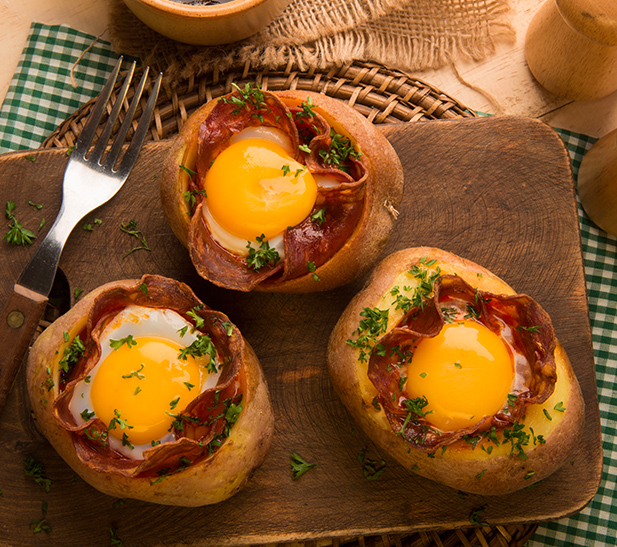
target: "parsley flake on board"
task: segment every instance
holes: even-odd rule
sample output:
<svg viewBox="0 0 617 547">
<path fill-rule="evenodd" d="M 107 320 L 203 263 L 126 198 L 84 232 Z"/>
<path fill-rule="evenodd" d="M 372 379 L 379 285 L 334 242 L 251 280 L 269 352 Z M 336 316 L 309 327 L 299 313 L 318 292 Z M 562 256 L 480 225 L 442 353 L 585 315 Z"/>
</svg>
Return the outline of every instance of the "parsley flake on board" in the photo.
<svg viewBox="0 0 617 547">
<path fill-rule="evenodd" d="M 292 470 L 292 477 L 294 480 L 298 478 L 311 469 L 317 467 L 317 464 L 313 463 L 309 463 L 305 461 L 302 457 L 295 452 L 290 455 L 291 466 Z"/>
<path fill-rule="evenodd" d="M 10 220 L 14 218 L 13 213 L 15 209 L 16 205 L 15 203 L 11 201 L 7 201 L 6 203 L 5 214 L 6 218 Z"/>
<path fill-rule="evenodd" d="M 110 528 L 111 542 L 111 546 L 114 547 L 124 547 L 124 543 L 118 538 L 117 533 L 117 529 L 113 528 Z"/>
<path fill-rule="evenodd" d="M 14 246 L 22 245 L 26 246 L 32 244 L 32 240 L 36 238 L 36 237 L 32 231 L 23 227 L 15 218 L 13 218 L 8 231 L 4 238 L 8 243 Z"/>
<path fill-rule="evenodd" d="M 486 510 L 486 506 L 485 506 L 471 512 L 469 519 L 469 522 L 474 525 L 481 526 L 488 526 L 488 523 L 482 520 L 482 513 Z"/>
<path fill-rule="evenodd" d="M 120 230 L 138 239 L 141 245 L 133 248 L 123 255 L 123 259 L 124 258 L 132 253 L 136 251 L 141 250 L 151 251 L 145 239 L 143 232 L 137 229 L 137 225 L 136 220 L 132 219 L 127 223 L 121 223 Z"/>
<path fill-rule="evenodd" d="M 362 463 L 362 468 L 364 476 L 368 480 L 376 480 L 382 475 L 386 468 L 386 464 L 384 460 L 374 460 L 367 457 L 368 449 L 363 449 L 357 456 L 357 460 Z"/>
<path fill-rule="evenodd" d="M 52 532 L 52 528 L 47 522 L 46 518 L 44 517 L 40 519 L 32 521 L 29 525 L 34 526 L 33 531 L 34 535 L 41 532 L 44 532 L 48 534 Z"/>
<path fill-rule="evenodd" d="M 24 473 L 26 477 L 32 477 L 35 483 L 41 486 L 41 487 L 45 492 L 49 492 L 51 488 L 51 480 L 46 477 L 44 468 L 42 464 L 38 462 L 32 457 L 27 457 L 29 458 L 24 459 Z"/>
</svg>

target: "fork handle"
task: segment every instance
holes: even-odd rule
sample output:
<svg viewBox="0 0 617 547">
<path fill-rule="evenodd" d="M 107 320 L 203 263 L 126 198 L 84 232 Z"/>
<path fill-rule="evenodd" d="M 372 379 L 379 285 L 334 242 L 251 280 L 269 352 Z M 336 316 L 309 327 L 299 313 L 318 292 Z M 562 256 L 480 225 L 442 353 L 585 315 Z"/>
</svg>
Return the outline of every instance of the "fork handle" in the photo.
<svg viewBox="0 0 617 547">
<path fill-rule="evenodd" d="M 0 415 L 3 410 L 16 377 L 32 337 L 45 310 L 48 298 L 36 292 L 16 284 L 0 316 L 0 347 L 2 351 L 0 358 Z"/>
</svg>

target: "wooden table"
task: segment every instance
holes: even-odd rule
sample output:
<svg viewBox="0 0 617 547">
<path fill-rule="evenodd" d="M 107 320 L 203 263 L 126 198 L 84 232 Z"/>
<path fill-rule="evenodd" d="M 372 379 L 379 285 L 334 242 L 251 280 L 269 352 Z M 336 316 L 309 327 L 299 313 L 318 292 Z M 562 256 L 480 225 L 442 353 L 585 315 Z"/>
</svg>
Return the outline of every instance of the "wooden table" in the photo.
<svg viewBox="0 0 617 547">
<path fill-rule="evenodd" d="M 553 126 L 597 137 L 601 137 L 617 127 L 617 92 L 598 101 L 575 102 L 556 99 L 535 82 L 525 63 L 524 44 L 526 30 L 531 19 L 541 4 L 542 0 L 510 0 L 512 6 L 511 21 L 516 31 L 516 43 L 499 45 L 495 54 L 482 62 L 460 60 L 456 61 L 456 71 L 451 67 L 417 73 L 418 77 L 442 90 L 474 110 L 494 114 L 511 114 L 538 118 Z M 31 21 L 53 24 L 65 23 L 77 29 L 106 38 L 108 0 L 75 0 L 68 2 L 61 0 L 0 0 L 0 42 L 4 60 L 0 65 L 0 101 L 3 100 L 26 39 Z"/>
</svg>

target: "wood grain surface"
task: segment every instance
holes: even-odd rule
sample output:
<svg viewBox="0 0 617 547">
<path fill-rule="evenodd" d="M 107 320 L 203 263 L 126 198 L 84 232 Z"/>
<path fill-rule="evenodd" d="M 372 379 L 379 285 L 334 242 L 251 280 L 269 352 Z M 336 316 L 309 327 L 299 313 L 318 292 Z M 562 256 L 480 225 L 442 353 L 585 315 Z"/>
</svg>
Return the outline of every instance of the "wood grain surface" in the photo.
<svg viewBox="0 0 617 547">
<path fill-rule="evenodd" d="M 362 287 L 363 279 L 331 292 L 305 295 L 241 294 L 219 289 L 197 277 L 186 252 L 168 229 L 159 204 L 158 177 L 168 142 L 147 144 L 128 183 L 113 200 L 85 219 L 94 230 L 74 229 L 59 264 L 72 289 L 90 290 L 107 281 L 155 272 L 187 282 L 207 304 L 228 314 L 255 348 L 268 379 L 276 420 L 275 440 L 269 455 L 246 489 L 222 504 L 194 509 L 165 507 L 129 500 L 122 502 L 99 493 L 78 479 L 37 431 L 29 413 L 22 372 L 0 421 L 0 546 L 109 546 L 111 527 L 126 546 L 202 546 L 249 545 L 309 539 L 467 526 L 472 512 L 483 508 L 482 519 L 491 525 L 559 518 L 580 510 L 595 495 L 601 476 L 601 438 L 593 356 L 574 187 L 568 153 L 557 135 L 544 124 L 515 116 L 384 126 L 383 131 L 399 153 L 405 170 L 406 190 L 398 224 L 384 253 L 419 244 L 440 247 L 485 265 L 517 289 L 536 298 L 550 314 L 579 379 L 586 403 L 586 424 L 580 443 L 565 466 L 537 487 L 504 497 L 460 496 L 458 492 L 413 475 L 375 448 L 353 423 L 332 389 L 326 367 L 326 346 L 331 329 L 349 300 Z M 0 203 L 16 202 L 15 217 L 35 233 L 42 217 L 47 220 L 37 240 L 41 238 L 60 207 L 62 174 L 68 157 L 61 150 L 17 152 L 0 157 Z M 11 247 L 3 240 L 0 253 L 0 305 L 35 247 Z M 53 486 L 48 494 L 24 474 L 24 459 L 30 456 L 43 464 Z M 387 462 L 384 474 L 376 481 L 365 479 L 358 456 L 366 448 L 366 457 Z M 133 218 L 143 232 L 151 251 L 139 250 L 125 256 L 138 242 L 119 228 Z M 317 467 L 293 481 L 289 457 L 295 451 Z M 53 531 L 35 534 L 33 522 L 44 517 Z M 27 204 L 29 200 L 44 205 L 39 211 Z"/>
</svg>

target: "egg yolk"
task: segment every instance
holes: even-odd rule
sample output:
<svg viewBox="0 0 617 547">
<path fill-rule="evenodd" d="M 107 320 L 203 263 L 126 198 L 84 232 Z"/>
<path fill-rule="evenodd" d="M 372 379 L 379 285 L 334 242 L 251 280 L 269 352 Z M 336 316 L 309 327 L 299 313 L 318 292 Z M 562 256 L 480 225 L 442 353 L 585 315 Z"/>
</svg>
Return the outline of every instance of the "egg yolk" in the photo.
<svg viewBox="0 0 617 547">
<path fill-rule="evenodd" d="M 216 222 L 235 236 L 252 241 L 264 233 L 266 241 L 280 234 L 286 229 L 303 221 L 312 211 L 317 195 L 317 184 L 306 166 L 293 160 L 281 146 L 266 139 L 248 138 L 232 144 L 218 156 L 207 173 L 205 183 L 208 207 Z"/>
<path fill-rule="evenodd" d="M 442 431 L 455 431 L 473 426 L 486 416 L 491 416 L 500 411 L 504 405 L 511 388 L 514 377 L 513 359 L 504 341 L 487 327 L 474 321 L 463 321 L 445 325 L 437 336 L 420 340 L 407 367 L 408 378 L 406 384 L 407 392 L 410 398 L 425 397 L 429 404 L 422 409 L 427 415 L 426 420 Z"/>
<path fill-rule="evenodd" d="M 147 444 L 166 435 L 174 418 L 168 414 L 178 414 L 199 394 L 202 384 L 201 369 L 197 361 L 189 356 L 186 361 L 177 359 L 181 347 L 174 342 L 162 338 L 150 337 L 135 338 L 137 344 L 130 347 L 125 344 L 113 351 L 104 359 L 92 381 L 91 396 L 94 414 L 106 424 L 114 424 L 108 433 L 121 440 L 125 432 L 131 444 Z M 126 422 L 125 428 L 121 427 L 122 421 Z"/>
</svg>

